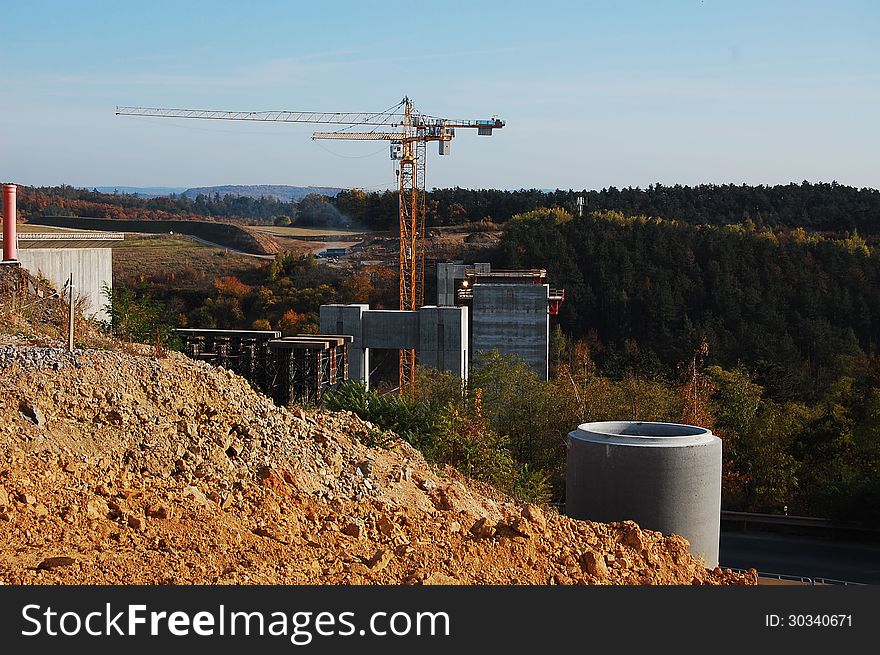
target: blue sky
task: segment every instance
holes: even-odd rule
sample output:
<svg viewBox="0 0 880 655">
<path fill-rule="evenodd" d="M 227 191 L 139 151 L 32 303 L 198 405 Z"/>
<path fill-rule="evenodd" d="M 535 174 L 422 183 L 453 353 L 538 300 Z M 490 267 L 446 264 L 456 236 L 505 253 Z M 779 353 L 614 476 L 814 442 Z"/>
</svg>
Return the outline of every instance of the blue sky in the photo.
<svg viewBox="0 0 880 655">
<path fill-rule="evenodd" d="M 311 141 L 316 126 L 115 117 L 115 105 L 251 110 L 375 111 L 391 107 L 407 94 L 427 114 L 457 118 L 502 117 L 508 125 L 489 139 L 460 129 L 448 158 L 429 148 L 428 187 L 598 189 L 652 184 L 831 182 L 880 188 L 880 1 L 817 2 L 682 0 L 647 2 L 378 2 L 166 2 L 132 3 L 116 2 L 6 2 L 0 39 L 0 69 L 4 77 L 0 111 L 0 179 L 27 184 L 186 186 L 259 183 L 387 188 L 395 183 L 386 143 Z"/>
</svg>

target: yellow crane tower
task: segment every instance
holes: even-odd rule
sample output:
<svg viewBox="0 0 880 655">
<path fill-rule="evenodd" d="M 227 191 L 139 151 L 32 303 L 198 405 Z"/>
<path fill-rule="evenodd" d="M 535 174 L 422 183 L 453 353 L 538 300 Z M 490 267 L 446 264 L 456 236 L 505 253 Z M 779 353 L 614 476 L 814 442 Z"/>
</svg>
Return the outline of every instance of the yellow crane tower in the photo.
<svg viewBox="0 0 880 655">
<path fill-rule="evenodd" d="M 390 142 L 391 159 L 397 162 L 396 172 L 399 190 L 399 309 L 414 310 L 424 303 L 426 143 L 437 140 L 440 155 L 449 155 L 456 128 L 474 128 L 479 135 L 490 136 L 494 129 L 504 128 L 505 122 L 495 117 L 482 120 L 457 120 L 426 115 L 416 110 L 407 96 L 400 103 L 383 112 L 364 112 L 264 111 L 252 112 L 132 107 L 116 107 L 116 114 L 133 116 L 251 121 L 289 122 L 345 125 L 334 132 L 314 132 L 312 139 L 366 140 L 370 141 L 385 140 Z M 401 391 L 411 386 L 415 363 L 415 350 L 400 350 L 399 387 Z M 373 130 L 361 132 L 348 131 L 356 126 L 371 126 Z"/>
</svg>

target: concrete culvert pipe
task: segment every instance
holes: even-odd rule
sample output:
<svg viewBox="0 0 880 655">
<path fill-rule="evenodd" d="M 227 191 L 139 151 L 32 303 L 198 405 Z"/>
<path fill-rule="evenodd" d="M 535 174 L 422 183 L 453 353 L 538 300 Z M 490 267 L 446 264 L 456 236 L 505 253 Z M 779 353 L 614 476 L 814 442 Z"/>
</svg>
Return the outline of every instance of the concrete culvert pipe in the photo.
<svg viewBox="0 0 880 655">
<path fill-rule="evenodd" d="M 703 558 L 708 569 L 718 566 L 720 527 L 722 443 L 709 429 L 688 425 L 652 422 L 613 421 L 582 424 L 567 436 L 566 514 L 572 518 L 602 522 L 634 520 L 641 528 L 680 535 L 689 540 L 692 554 Z"/>
</svg>

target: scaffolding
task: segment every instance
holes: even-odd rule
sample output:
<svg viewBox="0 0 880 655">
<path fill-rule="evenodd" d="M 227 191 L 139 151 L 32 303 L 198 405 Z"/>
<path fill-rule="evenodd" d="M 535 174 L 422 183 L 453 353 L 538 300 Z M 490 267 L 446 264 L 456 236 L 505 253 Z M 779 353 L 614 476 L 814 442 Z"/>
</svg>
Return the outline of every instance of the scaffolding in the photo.
<svg viewBox="0 0 880 655">
<path fill-rule="evenodd" d="M 276 404 L 284 406 L 292 403 L 317 404 L 328 389 L 334 388 L 348 379 L 348 345 L 354 338 L 346 335 L 306 335 L 282 337 L 280 331 L 213 330 L 183 328 L 176 331 L 183 341 L 183 352 L 189 357 L 231 370 L 248 380 L 256 389 L 273 398 Z"/>
</svg>

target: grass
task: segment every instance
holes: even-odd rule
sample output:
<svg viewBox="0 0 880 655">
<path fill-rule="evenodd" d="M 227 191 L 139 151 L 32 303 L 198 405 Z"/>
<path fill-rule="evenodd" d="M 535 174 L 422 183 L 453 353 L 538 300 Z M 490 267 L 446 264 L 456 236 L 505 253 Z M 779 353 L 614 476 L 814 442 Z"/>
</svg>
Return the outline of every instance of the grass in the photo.
<svg viewBox="0 0 880 655">
<path fill-rule="evenodd" d="M 188 279 L 212 279 L 217 276 L 231 275 L 265 264 L 264 260 L 234 253 L 228 253 L 224 249 L 201 244 L 183 236 L 173 235 L 127 235 L 125 240 L 113 246 L 113 280 L 123 281 L 143 277 L 150 279 L 172 276 L 182 282 Z"/>
<path fill-rule="evenodd" d="M 360 235 L 365 233 L 365 231 L 351 228 L 315 228 L 293 227 L 283 227 L 275 226 L 260 225 L 256 226 L 247 226 L 251 229 L 270 234 L 287 237 L 307 237 L 330 236 L 341 236 Z"/>
<path fill-rule="evenodd" d="M 50 226 L 44 226 L 36 224 L 26 223 L 18 223 L 16 229 L 18 233 L 68 233 L 72 231 L 87 231 L 85 230 L 73 230 L 66 228 L 62 228 Z"/>
</svg>

